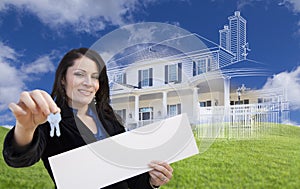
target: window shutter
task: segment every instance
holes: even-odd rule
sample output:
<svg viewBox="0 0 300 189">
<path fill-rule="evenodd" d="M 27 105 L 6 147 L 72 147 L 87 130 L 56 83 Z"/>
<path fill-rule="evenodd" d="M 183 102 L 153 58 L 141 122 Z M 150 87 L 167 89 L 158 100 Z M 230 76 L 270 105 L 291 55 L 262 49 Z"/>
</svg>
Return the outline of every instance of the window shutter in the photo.
<svg viewBox="0 0 300 189">
<path fill-rule="evenodd" d="M 165 65 L 165 84 L 168 84 L 168 65 Z"/>
<path fill-rule="evenodd" d="M 206 102 L 206 106 L 209 107 L 211 107 L 212 103 L 211 105 L 211 100 L 210 100 Z"/>
<path fill-rule="evenodd" d="M 126 73 L 123 73 L 123 84 L 126 84 L 127 80 L 126 82 Z"/>
<path fill-rule="evenodd" d="M 123 109 L 122 113 L 123 115 L 123 121 L 126 121 L 126 109 Z"/>
<path fill-rule="evenodd" d="M 141 70 L 138 70 L 138 88 L 141 88 Z"/>
<path fill-rule="evenodd" d="M 170 105 L 167 105 L 167 116 L 171 115 L 170 114 Z"/>
<path fill-rule="evenodd" d="M 211 59 L 209 57 L 207 60 L 207 72 L 211 71 Z"/>
<path fill-rule="evenodd" d="M 193 61 L 193 76 L 197 75 L 196 74 L 196 63 L 197 62 Z"/>
<path fill-rule="evenodd" d="M 153 68 L 150 68 L 149 71 L 149 86 L 153 86 Z"/>
<path fill-rule="evenodd" d="M 182 79 L 182 63 L 178 63 L 178 83 L 181 83 Z"/>
<path fill-rule="evenodd" d="M 181 114 L 181 104 L 177 104 L 177 114 Z"/>
</svg>

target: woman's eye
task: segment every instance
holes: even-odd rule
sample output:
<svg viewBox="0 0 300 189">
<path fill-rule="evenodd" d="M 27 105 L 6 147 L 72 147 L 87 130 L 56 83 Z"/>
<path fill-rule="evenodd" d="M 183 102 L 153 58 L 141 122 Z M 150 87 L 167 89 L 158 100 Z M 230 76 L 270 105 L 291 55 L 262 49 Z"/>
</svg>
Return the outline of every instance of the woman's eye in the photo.
<svg viewBox="0 0 300 189">
<path fill-rule="evenodd" d="M 97 75 L 91 77 L 94 79 L 99 79 L 99 76 Z"/>
<path fill-rule="evenodd" d="M 75 72 L 74 75 L 77 76 L 84 76 L 84 74 L 83 73 L 79 73 Z"/>
</svg>

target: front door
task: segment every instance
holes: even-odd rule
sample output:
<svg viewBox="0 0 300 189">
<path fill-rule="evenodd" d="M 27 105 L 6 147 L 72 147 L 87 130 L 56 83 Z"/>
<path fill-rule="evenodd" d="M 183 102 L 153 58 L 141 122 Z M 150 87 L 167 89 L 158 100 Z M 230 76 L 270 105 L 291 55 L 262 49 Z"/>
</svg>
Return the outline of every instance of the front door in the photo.
<svg viewBox="0 0 300 189">
<path fill-rule="evenodd" d="M 141 121 L 148 120 L 152 120 L 153 118 L 153 107 L 142 107 L 144 108 L 139 108 L 139 120 Z"/>
</svg>

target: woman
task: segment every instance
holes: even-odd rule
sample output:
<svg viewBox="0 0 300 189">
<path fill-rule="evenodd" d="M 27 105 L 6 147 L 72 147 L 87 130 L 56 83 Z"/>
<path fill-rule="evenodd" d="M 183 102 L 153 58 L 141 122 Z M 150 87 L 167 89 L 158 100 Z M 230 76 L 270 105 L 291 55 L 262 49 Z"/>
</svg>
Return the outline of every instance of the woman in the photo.
<svg viewBox="0 0 300 189">
<path fill-rule="evenodd" d="M 36 90 L 28 92 L 22 92 L 18 104 L 12 103 L 8 106 L 16 118 L 16 125 L 7 135 L 5 139 L 3 152 L 4 158 L 7 164 L 13 167 L 23 167 L 32 165 L 42 159 L 45 167 L 53 180 L 54 181 L 53 175 L 49 164 L 48 157 L 79 147 L 98 140 L 124 132 L 124 128 L 118 121 L 109 103 L 109 91 L 108 80 L 105 63 L 97 52 L 84 48 L 70 50 L 63 58 L 58 66 L 51 96 L 43 90 Z M 148 165 L 154 169 L 148 172 L 115 184 L 109 186 L 104 188 L 119 189 L 127 188 L 136 189 L 149 189 L 157 187 L 167 183 L 172 177 L 172 168 L 167 163 L 155 161 Z M 50 127 L 46 117 L 51 113 L 56 113 L 61 112 L 60 129 L 61 133 L 60 137 L 50 137 Z"/>
</svg>

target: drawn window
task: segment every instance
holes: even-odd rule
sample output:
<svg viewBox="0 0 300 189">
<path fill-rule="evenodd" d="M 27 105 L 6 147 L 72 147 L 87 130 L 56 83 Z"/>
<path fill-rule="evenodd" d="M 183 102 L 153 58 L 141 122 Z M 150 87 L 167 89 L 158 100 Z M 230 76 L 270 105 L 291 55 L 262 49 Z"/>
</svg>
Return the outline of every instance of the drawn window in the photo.
<svg viewBox="0 0 300 189">
<path fill-rule="evenodd" d="M 120 74 L 116 74 L 114 77 L 114 82 L 122 84 L 126 84 L 126 74 L 124 73 L 118 73 Z"/>
<path fill-rule="evenodd" d="M 212 70 L 211 61 L 212 60 L 208 57 L 204 58 L 202 58 L 198 60 L 193 62 L 193 76 L 208 72 Z"/>
</svg>

